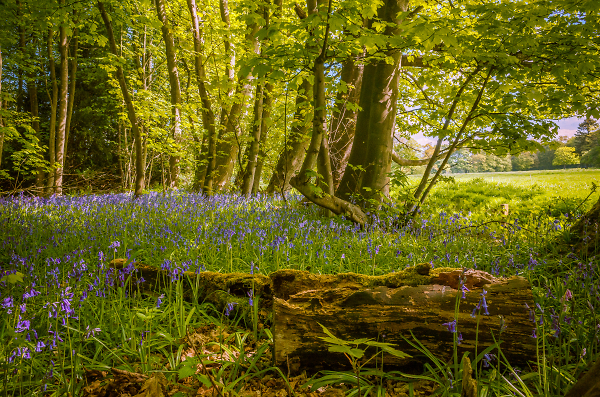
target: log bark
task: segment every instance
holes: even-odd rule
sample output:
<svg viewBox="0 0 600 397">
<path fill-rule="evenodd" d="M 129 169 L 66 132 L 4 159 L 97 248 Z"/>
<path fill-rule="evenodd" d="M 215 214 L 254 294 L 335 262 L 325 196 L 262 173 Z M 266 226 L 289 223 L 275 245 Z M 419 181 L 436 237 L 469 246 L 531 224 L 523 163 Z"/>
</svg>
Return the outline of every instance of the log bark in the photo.
<svg viewBox="0 0 600 397">
<path fill-rule="evenodd" d="M 598 202 L 571 227 L 568 235 L 570 244 L 572 244 L 572 249 L 581 257 L 590 257 L 600 252 L 600 234 L 598 226 L 600 222 L 600 197 Z"/>
<path fill-rule="evenodd" d="M 349 364 L 345 355 L 327 353 L 328 345 L 319 338 L 324 335 L 319 323 L 325 326 L 337 337 L 344 340 L 370 338 L 395 344 L 398 349 L 418 359 L 422 355 L 403 340 L 402 336 L 410 338 L 409 330 L 434 355 L 440 359 L 449 359 L 453 352 L 453 335 L 444 324 L 452 321 L 455 316 L 455 305 L 460 286 L 459 281 L 462 271 L 458 269 L 430 269 L 429 264 L 422 265 L 385 276 L 373 277 L 351 274 L 341 274 L 333 276 L 319 276 L 297 271 L 281 271 L 272 275 L 274 295 L 274 354 L 276 364 L 293 372 L 301 369 L 346 368 Z M 460 356 L 465 351 L 474 351 L 477 325 L 479 327 L 478 352 L 493 344 L 492 331 L 495 338 L 502 340 L 501 349 L 512 364 L 522 364 L 535 355 L 535 339 L 530 337 L 535 326 L 529 319 L 529 311 L 524 304 L 533 305 L 533 298 L 529 282 L 521 277 L 499 280 L 482 271 L 469 270 L 464 273 L 466 280 L 465 285 L 471 290 L 460 303 L 457 328 L 464 339 L 458 347 Z M 487 291 L 488 316 L 470 317 L 473 309 L 479 301 L 483 290 Z M 384 366 L 402 366 L 410 363 L 405 359 L 401 360 L 391 356 L 384 356 Z M 506 327 L 501 333 L 501 315 Z"/>
</svg>

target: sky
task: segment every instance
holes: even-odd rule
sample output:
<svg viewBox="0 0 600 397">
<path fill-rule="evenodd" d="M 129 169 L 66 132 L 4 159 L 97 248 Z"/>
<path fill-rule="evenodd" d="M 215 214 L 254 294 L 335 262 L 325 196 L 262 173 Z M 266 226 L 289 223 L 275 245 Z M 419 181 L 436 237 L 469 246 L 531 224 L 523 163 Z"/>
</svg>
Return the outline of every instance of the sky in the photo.
<svg viewBox="0 0 600 397">
<path fill-rule="evenodd" d="M 582 118 L 573 117 L 569 118 L 563 119 L 556 122 L 559 127 L 558 136 L 566 136 L 569 138 L 573 137 L 576 131 L 579 124 L 585 120 Z M 420 133 L 413 136 L 413 137 L 419 144 L 424 145 L 428 143 L 435 144 L 436 141 L 430 137 L 425 137 Z"/>
</svg>

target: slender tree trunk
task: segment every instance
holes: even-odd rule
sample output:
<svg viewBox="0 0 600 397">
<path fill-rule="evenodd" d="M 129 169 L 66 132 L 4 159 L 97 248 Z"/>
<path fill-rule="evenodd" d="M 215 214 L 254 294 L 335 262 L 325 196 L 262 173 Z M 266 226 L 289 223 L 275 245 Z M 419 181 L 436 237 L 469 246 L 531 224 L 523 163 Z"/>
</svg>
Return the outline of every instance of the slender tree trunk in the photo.
<svg viewBox="0 0 600 397">
<path fill-rule="evenodd" d="M 41 135 L 39 117 L 38 97 L 36 76 L 33 72 L 29 72 L 27 80 L 27 86 L 30 102 L 30 108 L 32 120 L 32 127 L 35 133 L 41 143 Z M 39 167 L 36 175 L 36 187 L 42 190 L 44 181 L 44 172 L 42 167 Z M 33 53 L 31 58 L 34 65 L 37 61 L 37 40 L 34 38 L 32 45 L 33 49 Z"/>
<path fill-rule="evenodd" d="M 336 97 L 336 106 L 333 112 L 329 140 L 330 152 L 333 182 L 336 189 L 339 185 L 348 162 L 355 133 L 358 110 L 352 110 L 348 105 L 358 105 L 361 91 L 364 65 L 358 65 L 355 59 L 351 58 L 343 63 L 340 79 L 342 80 L 340 84 L 346 86 L 345 92 L 339 88 Z"/>
<path fill-rule="evenodd" d="M 60 64 L 60 99 L 58 119 L 58 129 L 56 139 L 56 161 L 58 165 L 55 172 L 55 193 L 61 195 L 62 191 L 65 157 L 65 143 L 67 120 L 69 82 L 68 53 L 68 40 L 65 26 L 62 23 L 59 29 L 59 34 L 60 40 L 59 47 L 61 59 Z M 65 0 L 60 0 L 59 5 L 64 6 Z"/>
<path fill-rule="evenodd" d="M 271 194 L 277 191 L 283 192 L 289 190 L 289 182 L 299 169 L 301 165 L 307 147 L 310 141 L 308 134 L 308 120 L 312 120 L 309 97 L 312 93 L 313 87 L 311 83 L 308 79 L 304 79 L 297 92 L 295 103 L 296 109 L 290 135 L 279 158 L 275 169 L 268 185 L 266 192 Z"/>
<path fill-rule="evenodd" d="M 118 126 L 118 158 L 119 172 L 121 183 L 122 188 L 125 189 L 125 180 L 123 162 L 123 157 L 122 150 L 123 152 L 122 135 L 122 123 L 119 119 Z"/>
<path fill-rule="evenodd" d="M 72 48 L 72 55 L 70 71 L 71 75 L 70 78 L 69 97 L 67 113 L 66 131 L 65 140 L 65 159 L 67 158 L 67 154 L 68 144 L 71 133 L 71 123 L 73 112 L 75 99 L 76 81 L 76 76 L 78 64 L 77 54 L 78 52 L 78 29 L 74 29 L 74 34 L 71 40 Z"/>
<path fill-rule="evenodd" d="M 200 27 L 195 0 L 186 0 L 191 17 L 194 40 L 194 63 L 198 90 L 202 103 L 202 120 L 204 128 L 207 131 L 208 139 L 207 153 L 205 157 L 207 161 L 206 167 L 199 166 L 200 161 L 197 161 L 195 173 L 195 188 L 198 189 L 202 187 L 200 183 L 203 174 L 202 169 L 203 167 L 210 176 L 215 167 L 216 161 L 215 151 L 216 147 L 217 133 L 214 114 L 211 101 L 207 90 L 206 75 L 204 64 L 203 53 L 204 53 L 202 32 Z M 203 191 L 207 194 L 212 194 L 212 178 L 208 178 Z M 196 154 L 198 160 L 202 159 L 202 152 Z"/>
<path fill-rule="evenodd" d="M 223 134 L 219 134 L 220 140 L 217 145 L 216 152 L 217 159 L 215 168 L 212 177 L 214 190 L 221 190 L 227 185 L 231 178 L 236 160 L 240 151 L 239 142 L 239 137 L 241 133 L 240 122 L 245 109 L 248 105 L 246 98 L 250 98 L 252 89 L 251 80 L 252 76 L 240 76 L 237 83 L 234 102 L 224 124 L 221 121 Z M 259 45 L 258 41 L 255 37 L 259 29 L 259 25 L 254 24 L 247 26 L 246 42 L 252 42 L 253 51 L 258 54 L 259 52 Z M 227 0 L 221 0 L 221 11 L 223 23 L 229 26 L 229 14 Z M 233 63 L 228 71 L 231 80 L 233 76 Z"/>
<path fill-rule="evenodd" d="M 51 95 L 49 92 L 50 105 L 51 109 L 50 114 L 49 137 L 49 161 L 51 168 L 48 174 L 46 186 L 46 195 L 51 195 L 54 193 L 55 179 L 56 156 L 55 152 L 56 146 L 56 117 L 58 101 L 58 87 L 56 79 L 55 60 L 53 50 L 53 40 L 54 32 L 51 27 L 48 32 L 47 43 L 47 48 L 49 63 L 51 86 Z"/>
<path fill-rule="evenodd" d="M 177 146 L 178 151 L 181 141 L 181 90 L 179 77 L 176 60 L 173 35 L 171 31 L 167 17 L 165 5 L 166 0 L 155 0 L 158 18 L 162 24 L 161 29 L 166 51 L 167 65 L 169 77 L 172 115 L 172 136 Z M 180 154 L 170 154 L 169 163 L 169 189 L 176 189 L 178 186 L 178 182 L 180 167 Z"/>
<path fill-rule="evenodd" d="M 257 194 L 260 187 L 260 181 L 263 167 L 266 155 L 266 151 L 265 149 L 270 121 L 270 117 L 272 102 L 272 93 L 273 87 L 271 83 L 267 83 L 265 87 L 263 98 L 263 104 L 261 122 L 261 131 L 259 149 L 257 162 L 252 189 L 252 194 Z"/>
<path fill-rule="evenodd" d="M 221 102 L 221 111 L 219 121 L 220 126 L 217 134 L 215 130 L 213 142 L 209 139 L 207 150 L 207 161 L 204 172 L 200 171 L 198 175 L 204 175 L 203 190 L 206 194 L 212 194 L 214 190 L 218 190 L 219 186 L 215 186 L 215 178 L 217 178 L 218 170 L 217 159 L 224 156 L 219 156 L 219 150 L 223 149 L 227 150 L 228 144 L 224 146 L 217 141 L 226 134 L 228 126 L 230 113 L 234 110 L 230 106 L 228 100 L 233 96 L 235 91 L 233 82 L 235 74 L 234 70 L 235 60 L 231 46 L 229 32 L 230 26 L 230 22 L 228 0 L 219 0 L 221 21 L 225 28 L 223 40 L 225 55 L 228 59 L 226 66 L 226 78 L 228 83 L 227 96 L 227 100 Z"/>
<path fill-rule="evenodd" d="M 415 191 L 414 196 L 417 200 L 421 197 L 421 195 L 427 186 L 429 176 L 433 167 L 439 156 L 443 140 L 445 139 L 446 135 L 440 135 L 437 142 L 430 160 L 426 168 L 419 185 Z M 478 66 L 474 71 L 467 76 L 457 92 L 449 109 L 443 128 L 443 130 L 447 130 L 453 118 L 459 100 L 462 94 L 473 78 L 479 72 L 480 68 Z M 419 205 L 417 201 L 412 207 L 409 212 L 410 213 L 414 214 Z"/>
<path fill-rule="evenodd" d="M 263 112 L 263 87 L 259 84 L 256 89 L 253 124 L 251 130 L 251 141 L 248 149 L 247 150 L 247 160 L 246 167 L 242 173 L 242 195 L 250 196 L 251 193 L 258 159 L 259 145 L 261 137 L 262 120 Z"/>
<path fill-rule="evenodd" d="M 135 189 L 134 193 L 136 197 L 140 196 L 143 192 L 144 188 L 144 179 L 145 173 L 143 161 L 143 155 L 141 134 L 134 106 L 126 84 L 125 76 L 121 64 L 117 66 L 116 74 L 127 109 L 128 117 L 132 126 L 132 130 L 135 142 L 136 162 L 136 174 Z M 97 4 L 107 31 L 111 51 L 116 57 L 118 53 L 111 23 L 102 2 L 98 2 Z"/>
<path fill-rule="evenodd" d="M 21 2 L 18 0 L 16 1 L 17 9 L 17 17 L 19 33 L 19 42 L 18 46 L 19 50 L 19 54 L 21 65 L 25 62 L 25 34 L 23 14 L 22 6 Z M 24 103 L 23 70 L 22 66 L 18 68 L 17 76 L 18 76 L 16 109 L 17 113 L 21 113 L 23 111 Z"/>
</svg>

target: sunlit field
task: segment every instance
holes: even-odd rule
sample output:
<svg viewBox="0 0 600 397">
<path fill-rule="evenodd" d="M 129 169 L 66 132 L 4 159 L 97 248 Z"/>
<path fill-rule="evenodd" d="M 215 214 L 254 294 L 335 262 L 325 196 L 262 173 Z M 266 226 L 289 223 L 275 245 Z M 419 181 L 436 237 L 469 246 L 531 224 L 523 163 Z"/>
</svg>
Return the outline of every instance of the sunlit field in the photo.
<svg viewBox="0 0 600 397">
<path fill-rule="evenodd" d="M 365 229 L 340 218 L 323 218 L 313 205 L 303 205 L 297 196 L 280 197 L 258 196 L 251 198 L 223 195 L 210 197 L 184 192 L 166 194 L 150 193 L 135 201 L 127 194 L 52 197 L 48 199 L 28 197 L 3 198 L 0 204 L 0 311 L 4 320 L 0 326 L 2 374 L 2 395 L 96 395 L 107 384 L 99 374 L 113 368 L 150 377 L 158 373 L 172 395 L 193 396 L 200 390 L 238 395 L 257 388 L 265 374 L 289 394 L 314 395 L 317 391 L 302 387 L 309 379 L 289 381 L 285 372 L 273 367 L 270 360 L 272 337 L 269 320 L 258 329 L 248 329 L 232 306 L 217 307 L 195 300 L 184 300 L 185 272 L 259 273 L 266 275 L 279 269 L 297 269 L 323 274 L 354 272 L 369 275 L 383 275 L 425 262 L 434 267 L 474 268 L 500 276 L 523 275 L 532 283 L 536 304 L 532 336 L 537 338 L 539 350 L 530 367 L 511 371 L 500 355 L 488 369 L 478 360 L 480 383 L 490 396 L 517 390 L 524 395 L 563 395 L 598 352 L 600 287 L 597 258 L 580 257 L 557 244 L 573 222 L 597 199 L 597 192 L 581 207 L 579 203 L 600 171 L 573 171 L 545 173 L 522 173 L 479 175 L 459 175 L 456 184 L 440 184 L 419 216 L 405 223 L 391 211 L 373 216 Z M 423 373 L 440 395 L 461 395 L 447 363 L 437 362 Z M 160 294 L 142 291 L 144 280 L 135 276 L 136 262 L 162 269 L 171 286 Z M 215 351 L 193 352 L 187 338 L 203 329 Z M 208 375 L 194 371 L 185 357 L 204 354 L 211 363 Z M 109 264 L 114 258 L 126 258 L 129 265 L 114 274 Z M 496 207 L 509 199 L 511 213 L 506 217 Z M 383 374 L 365 378 L 376 389 L 386 384 L 376 380 Z M 417 388 L 414 395 L 431 395 Z M 402 395 L 390 388 L 388 395 Z M 348 385 L 341 388 L 352 394 Z"/>
</svg>

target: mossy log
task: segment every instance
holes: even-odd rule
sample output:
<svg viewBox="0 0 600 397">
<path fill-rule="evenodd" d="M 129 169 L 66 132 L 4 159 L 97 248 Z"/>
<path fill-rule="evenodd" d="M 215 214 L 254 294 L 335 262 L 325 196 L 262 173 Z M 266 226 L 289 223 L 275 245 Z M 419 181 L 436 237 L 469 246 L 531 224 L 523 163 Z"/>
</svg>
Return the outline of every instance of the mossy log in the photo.
<svg viewBox="0 0 600 397">
<path fill-rule="evenodd" d="M 498 279 L 483 271 L 446 268 L 431 269 L 429 264 L 421 264 L 403 271 L 384 276 L 372 277 L 354 274 L 325 275 L 321 276 L 299 271 L 285 270 L 272 274 L 274 297 L 274 352 L 276 364 L 293 372 L 308 368 L 318 369 L 348 367 L 349 361 L 342 353 L 328 353 L 328 346 L 320 337 L 325 336 L 319 324 L 325 326 L 337 337 L 343 340 L 369 338 L 394 344 L 401 350 L 420 361 L 424 358 L 423 354 L 411 347 L 401 336 L 411 339 L 410 332 L 435 356 L 443 360 L 449 360 L 453 352 L 454 336 L 443 323 L 454 321 L 457 297 L 461 296 L 459 278 L 463 275 L 468 292 L 465 299 L 460 299 L 456 328 L 463 338 L 458 348 L 460 354 L 467 350 L 474 352 L 476 345 L 479 353 L 494 343 L 493 337 L 501 341 L 502 351 L 512 365 L 523 365 L 535 356 L 535 340 L 532 335 L 535 326 L 530 319 L 528 307 L 533 306 L 533 298 L 529 282 L 521 277 Z M 489 315 L 472 315 L 473 310 L 482 298 L 485 289 Z M 383 355 L 384 366 L 404 366 L 410 362 L 406 359 L 400 360 L 390 355 Z M 366 359 L 376 352 L 367 350 Z"/>
<path fill-rule="evenodd" d="M 252 289 L 259 300 L 261 321 L 273 325 L 275 364 L 294 372 L 301 369 L 343 368 L 349 364 L 343 354 L 327 352 L 328 347 L 320 338 L 324 335 L 319 322 L 341 339 L 371 338 L 391 343 L 421 362 L 424 356 L 409 346 L 401 336 L 410 337 L 410 332 L 439 359 L 449 359 L 453 350 L 453 335 L 443 323 L 453 322 L 461 276 L 469 291 L 460 301 L 457 328 L 463 339 L 458 352 L 474 351 L 477 327 L 479 327 L 478 352 L 493 344 L 492 332 L 501 345 L 504 354 L 512 364 L 524 365 L 528 359 L 535 357 L 535 340 L 531 336 L 535 326 L 530 320 L 526 304 L 533 308 L 533 299 L 529 283 L 522 277 L 499 279 L 481 271 L 450 268 L 431 269 L 430 264 L 421 264 L 402 271 L 382 276 L 369 276 L 352 273 L 332 275 L 319 275 L 297 270 L 279 270 L 268 277 L 260 274 L 203 272 L 199 273 L 186 272 L 179 276 L 185 280 L 183 294 L 185 299 L 211 303 L 222 312 L 228 303 L 235 302 L 234 312 L 251 324 L 247 293 Z M 146 279 L 140 286 L 146 293 L 159 294 L 170 288 L 171 278 L 165 270 L 135 262 L 135 279 Z M 473 309 L 481 299 L 483 290 L 487 291 L 486 298 L 490 315 L 471 316 Z M 384 355 L 384 365 L 404 365 L 409 362 Z M 123 270 L 127 264 L 126 259 L 116 259 L 110 263 L 114 270 Z M 501 333 L 502 323 L 506 327 Z"/>
</svg>

